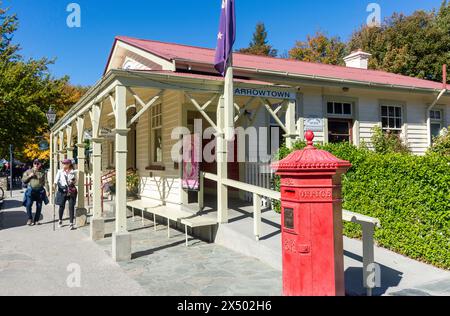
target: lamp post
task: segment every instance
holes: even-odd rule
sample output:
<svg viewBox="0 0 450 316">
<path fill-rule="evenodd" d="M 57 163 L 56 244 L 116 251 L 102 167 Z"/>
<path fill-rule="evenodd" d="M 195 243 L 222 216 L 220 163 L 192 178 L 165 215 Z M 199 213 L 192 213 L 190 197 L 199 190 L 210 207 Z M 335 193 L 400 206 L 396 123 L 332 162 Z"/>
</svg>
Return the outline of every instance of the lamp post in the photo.
<svg viewBox="0 0 450 316">
<path fill-rule="evenodd" d="M 47 119 L 49 128 L 51 129 L 51 127 L 55 124 L 57 115 L 51 104 L 50 107 L 47 113 L 46 114 Z M 50 144 L 47 146 L 51 148 L 52 145 Z M 51 137 L 50 135 L 50 142 L 52 142 Z M 49 133 L 51 136 L 51 131 Z"/>
<path fill-rule="evenodd" d="M 52 106 L 51 105 L 46 115 L 50 129 L 55 124 L 56 120 L 56 112 L 54 111 Z M 54 199 L 52 199 L 53 209 L 53 231 L 57 230 L 56 229 L 55 224 L 56 226 L 56 208 Z M 53 169 L 54 165 L 53 158 L 54 157 L 50 156 L 50 171 L 52 175 L 52 183 L 53 181 Z M 51 150 L 50 155 L 52 155 L 52 151 L 54 150 L 53 145 L 53 141 L 51 135 L 51 131 L 50 133 L 50 145 L 49 143 Z M 54 196 L 53 190 L 52 188 L 51 193 L 53 193 L 53 198 Z"/>
<path fill-rule="evenodd" d="M 51 105 L 46 115 L 48 121 L 48 125 L 51 127 L 55 124 L 56 118 L 56 112 L 54 111 L 52 106 Z"/>
<path fill-rule="evenodd" d="M 13 169 L 14 165 L 13 160 L 14 159 L 13 154 L 13 146 L 11 143 L 9 148 L 10 152 L 10 165 L 9 163 L 10 169 L 10 196 L 12 199 L 13 195 Z"/>
</svg>

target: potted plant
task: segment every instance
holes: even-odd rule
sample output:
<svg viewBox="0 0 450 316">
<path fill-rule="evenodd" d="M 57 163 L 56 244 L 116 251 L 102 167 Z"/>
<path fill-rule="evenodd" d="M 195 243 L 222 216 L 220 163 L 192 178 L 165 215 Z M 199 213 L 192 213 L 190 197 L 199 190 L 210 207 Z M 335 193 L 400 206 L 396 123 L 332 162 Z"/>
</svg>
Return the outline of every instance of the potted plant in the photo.
<svg viewBox="0 0 450 316">
<path fill-rule="evenodd" d="M 114 177 L 112 177 L 110 181 L 104 184 L 104 191 L 111 194 L 111 195 L 115 195 L 116 191 L 116 178 Z"/>
<path fill-rule="evenodd" d="M 132 170 L 134 171 L 128 173 L 127 178 L 127 195 L 130 197 L 137 197 L 139 193 L 140 178 L 136 171 Z"/>
<path fill-rule="evenodd" d="M 126 180 L 126 184 L 127 196 L 130 197 L 138 197 L 139 193 L 140 178 L 138 174 L 135 170 L 129 170 L 127 174 Z M 115 195 L 116 191 L 116 177 L 112 177 L 110 181 L 106 183 L 104 188 L 105 192 L 109 192 L 111 195 Z"/>
</svg>

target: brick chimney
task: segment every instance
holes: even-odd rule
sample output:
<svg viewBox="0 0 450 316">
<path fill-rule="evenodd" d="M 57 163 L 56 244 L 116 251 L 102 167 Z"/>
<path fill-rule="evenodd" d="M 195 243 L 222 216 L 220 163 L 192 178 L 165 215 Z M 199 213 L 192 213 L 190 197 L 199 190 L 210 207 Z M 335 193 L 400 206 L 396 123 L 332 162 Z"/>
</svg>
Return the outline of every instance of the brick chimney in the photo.
<svg viewBox="0 0 450 316">
<path fill-rule="evenodd" d="M 354 68 L 364 69 L 368 69 L 368 63 L 369 59 L 372 55 L 363 51 L 360 49 L 358 50 L 353 52 L 349 55 L 343 58 L 345 62 L 347 67 Z"/>
</svg>

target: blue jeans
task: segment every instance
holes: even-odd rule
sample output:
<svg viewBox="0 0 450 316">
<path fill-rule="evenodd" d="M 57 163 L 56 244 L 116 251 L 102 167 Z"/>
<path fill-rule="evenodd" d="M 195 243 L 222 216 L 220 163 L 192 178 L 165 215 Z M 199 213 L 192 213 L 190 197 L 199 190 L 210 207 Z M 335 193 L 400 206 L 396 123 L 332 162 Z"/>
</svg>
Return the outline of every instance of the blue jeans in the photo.
<svg viewBox="0 0 450 316">
<path fill-rule="evenodd" d="M 32 193 L 30 197 L 29 196 L 26 202 L 26 207 L 28 219 L 33 221 L 32 207 L 34 202 L 36 202 L 36 213 L 34 219 L 34 223 L 37 223 L 40 219 L 42 211 L 43 201 L 41 197 L 36 195 Z"/>
</svg>

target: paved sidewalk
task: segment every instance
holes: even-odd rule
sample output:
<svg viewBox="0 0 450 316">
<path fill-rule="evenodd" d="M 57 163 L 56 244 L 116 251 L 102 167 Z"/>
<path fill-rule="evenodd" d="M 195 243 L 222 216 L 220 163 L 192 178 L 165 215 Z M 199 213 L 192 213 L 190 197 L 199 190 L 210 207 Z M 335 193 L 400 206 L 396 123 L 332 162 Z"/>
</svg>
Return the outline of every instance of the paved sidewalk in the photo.
<svg viewBox="0 0 450 316">
<path fill-rule="evenodd" d="M 209 244 L 191 238 L 189 248 L 184 247 L 184 233 L 172 230 L 172 238 L 168 241 L 166 226 L 158 226 L 155 233 L 152 221 L 145 220 L 143 226 L 138 216 L 134 222 L 130 217 L 128 227 L 133 236 L 133 261 L 117 264 L 111 260 L 111 234 L 114 228 L 114 219 L 106 222 L 107 238 L 96 243 L 90 241 L 88 226 L 75 231 L 69 231 L 67 227 L 53 231 L 52 227 L 53 211 L 52 207 L 45 207 L 43 225 L 35 227 L 25 226 L 26 218 L 25 211 L 20 202 L 22 195 L 16 191 L 14 198 L 5 201 L 4 207 L 0 212 L 0 295 L 140 295 L 233 296 L 265 296 L 281 294 L 281 271 L 249 256 L 231 250 L 216 244 Z M 381 264 L 383 287 L 374 291 L 374 295 L 386 295 L 405 296 L 450 295 L 450 273 L 396 254 L 381 248 L 376 249 L 376 261 Z M 345 239 L 346 284 L 348 293 L 352 295 L 360 295 L 365 292 L 362 288 L 361 254 L 361 241 Z M 67 279 L 72 273 L 66 269 L 72 264 L 77 264 L 81 269 L 81 288 L 72 288 L 67 285 Z M 248 231 L 247 219 L 240 222 L 233 222 L 228 228 Z M 269 247 L 274 243 L 273 238 L 261 242 L 260 247 L 267 243 Z M 246 243 L 242 235 L 239 243 Z M 280 235 L 272 233 L 274 238 Z"/>
<path fill-rule="evenodd" d="M 61 295 L 65 296 L 76 295 L 88 296 L 103 295 L 145 295 L 145 292 L 139 284 L 131 278 L 94 243 L 79 231 L 69 231 L 68 227 L 53 232 L 52 222 L 53 216 L 53 207 L 45 207 L 43 215 L 43 225 L 32 227 L 24 226 L 27 220 L 24 208 L 20 205 L 21 193 L 16 191 L 12 200 L 6 200 L 0 215 L 0 263 L 0 296 L 21 295 L 29 296 L 40 295 Z M 81 268 L 81 288 L 71 288 L 66 284 L 71 272 L 67 271 L 69 265 L 75 263 Z"/>
<path fill-rule="evenodd" d="M 132 245 L 133 261 L 119 264 L 128 275 L 134 279 L 146 290 L 148 295 L 179 296 L 278 296 L 282 295 L 281 272 L 276 270 L 256 259 L 242 255 L 219 245 L 211 244 L 190 238 L 189 247 L 185 247 L 185 236 L 183 232 L 171 229 L 171 239 L 167 235 L 167 226 L 163 225 L 157 226 L 157 231 L 154 230 L 153 222 L 145 219 L 143 225 L 140 217 L 136 216 L 135 222 L 129 217 L 127 226 L 132 236 Z M 111 237 L 108 237 L 98 242 L 107 254 L 111 254 Z M 114 220 L 106 221 L 106 235 L 110 236 L 114 230 Z M 90 230 L 86 227 L 81 230 L 88 236 Z"/>
<path fill-rule="evenodd" d="M 379 264 L 381 269 L 381 287 L 373 290 L 373 296 L 407 296 L 411 295 L 428 296 L 450 296 L 450 271 L 441 269 L 412 259 L 380 247 L 375 247 L 375 262 Z M 221 227 L 216 242 L 240 253 L 258 258 L 281 271 L 281 235 L 280 216 L 270 210 L 265 210 L 262 215 L 262 237 L 259 242 L 255 242 L 252 229 L 253 221 L 252 206 L 245 206 L 240 205 L 231 205 L 230 218 L 230 223 Z M 349 295 L 356 296 L 366 295 L 366 291 L 363 287 L 362 242 L 354 239 L 344 238 L 344 259 L 346 290 Z M 232 242 L 239 238 L 239 243 Z M 233 236 L 231 243 L 229 236 Z M 211 215 L 215 215 L 214 211 Z"/>
<path fill-rule="evenodd" d="M 143 228 L 140 220 L 135 222 L 129 219 L 128 227 L 133 236 L 133 261 L 116 265 L 111 258 L 111 234 L 114 228 L 114 221 L 106 221 L 107 238 L 96 243 L 89 240 L 89 226 L 72 232 L 66 227 L 53 232 L 52 227 L 53 212 L 52 207 L 45 207 L 43 222 L 51 222 L 37 227 L 24 226 L 26 219 L 25 212 L 18 201 L 22 196 L 16 191 L 15 200 L 6 201 L 0 218 L 3 222 L 3 227 L 0 233 L 0 295 L 107 295 L 230 296 L 234 295 L 251 296 L 281 295 L 281 273 L 257 260 L 234 252 L 218 245 L 205 243 L 197 240 L 191 240 L 191 247 L 185 248 L 184 234 L 173 230 L 171 239 L 167 240 L 167 230 L 165 226 L 159 226 L 158 231 L 154 233 L 152 223 L 146 220 Z M 69 288 L 65 282 L 70 274 L 66 268 L 73 262 L 81 266 L 82 288 Z"/>
</svg>

